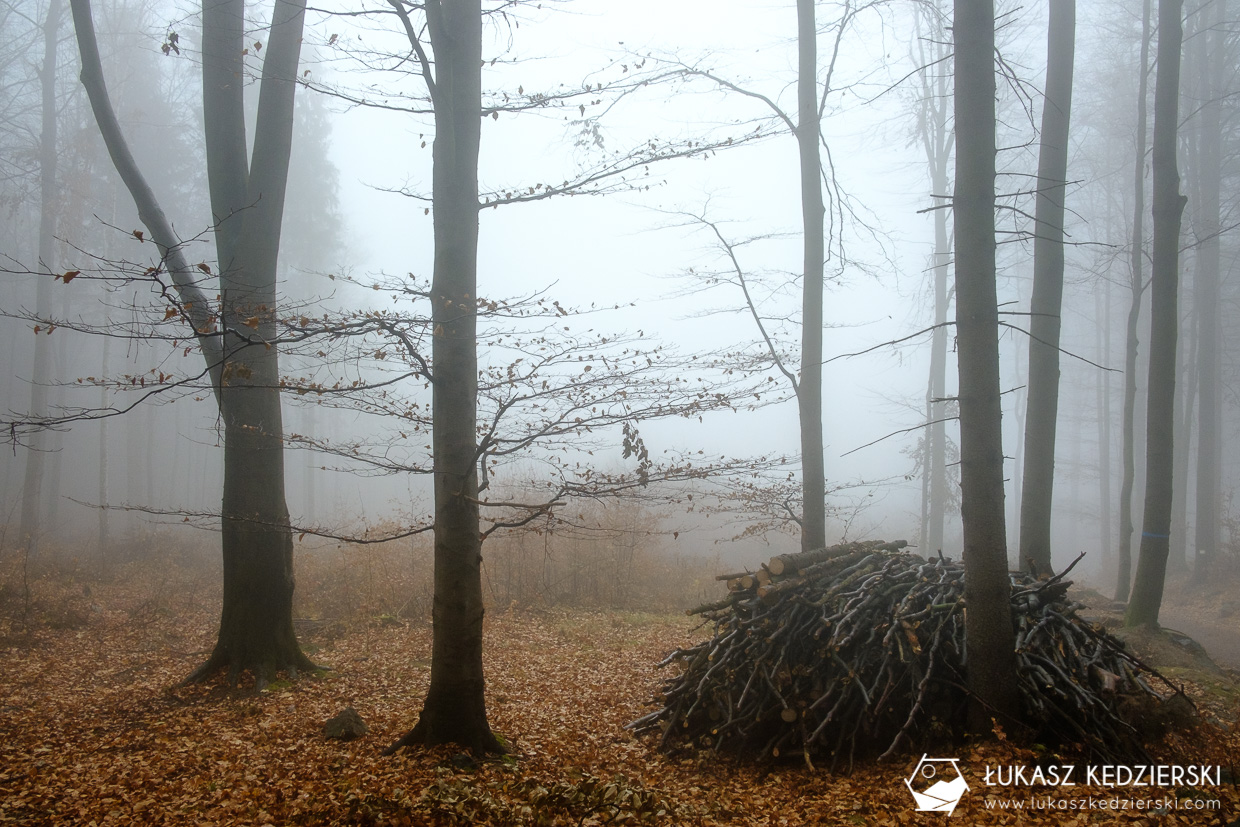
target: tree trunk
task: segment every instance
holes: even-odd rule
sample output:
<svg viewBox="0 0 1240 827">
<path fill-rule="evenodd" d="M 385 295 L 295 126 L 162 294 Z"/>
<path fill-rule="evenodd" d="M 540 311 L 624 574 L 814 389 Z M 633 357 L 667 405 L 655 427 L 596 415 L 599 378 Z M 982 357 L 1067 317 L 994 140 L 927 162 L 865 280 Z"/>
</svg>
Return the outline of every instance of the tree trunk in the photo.
<svg viewBox="0 0 1240 827">
<path fill-rule="evenodd" d="M 797 397 L 800 422 L 803 488 L 802 549 L 807 550 L 826 547 L 825 487 L 822 422 L 823 304 L 823 270 L 825 259 L 823 228 L 825 213 L 821 186 L 820 127 L 818 100 L 816 29 L 814 0 L 797 0 L 798 32 L 798 123 L 796 136 L 799 148 L 803 238 L 803 289 L 801 367 Z"/>
<path fill-rule="evenodd" d="M 1152 150 L 1153 192 L 1153 245 L 1151 287 L 1151 334 L 1147 426 L 1147 464 L 1143 526 L 1137 571 L 1125 619 L 1126 626 L 1156 625 L 1163 592 L 1171 522 L 1176 359 L 1178 324 L 1178 253 L 1181 218 L 1186 199 L 1180 194 L 1176 152 L 1180 62 L 1182 39 L 1182 0 L 1160 0 L 1154 132 Z"/>
<path fill-rule="evenodd" d="M 97 498 L 99 505 L 97 519 L 97 525 L 100 573 L 105 573 L 109 564 L 109 546 L 110 522 L 108 480 L 108 447 L 109 417 L 102 417 L 99 421 L 98 476 Z M 105 337 L 102 348 L 100 377 L 109 376 L 110 364 L 111 337 Z M 107 408 L 108 394 L 107 388 L 101 382 L 100 393 L 100 410 Z M 105 329 L 110 321 L 110 313 L 105 309 Z"/>
<path fill-rule="evenodd" d="M 1136 466 L 1135 449 L 1135 415 L 1137 392 L 1138 329 L 1144 285 L 1143 264 L 1145 190 L 1144 175 L 1146 149 L 1149 54 L 1151 11 L 1151 0 L 1144 0 L 1137 112 L 1134 185 L 1133 232 L 1130 252 L 1131 300 L 1126 327 L 1125 378 L 1122 431 L 1122 452 L 1123 474 L 1121 482 L 1119 540 L 1117 552 L 1117 582 L 1115 596 L 1117 601 L 1125 602 L 1129 599 L 1132 577 L 1132 537 L 1134 530 L 1132 510 Z"/>
<path fill-rule="evenodd" d="M 1020 558 L 1042 575 L 1052 573 L 1051 534 L 1052 508 L 1059 388 L 1059 349 L 1064 269 L 1064 224 L 1069 130 L 1074 62 L 1075 0 L 1051 0 L 1048 36 L 1048 58 L 1041 133 L 1035 218 L 1034 273 L 1030 327 L 1029 374 L 1024 452 L 1023 494 L 1020 503 Z"/>
<path fill-rule="evenodd" d="M 1188 341 L 1188 352 L 1180 367 L 1181 373 L 1184 377 L 1184 391 L 1178 394 L 1175 415 L 1175 438 L 1181 449 L 1176 452 L 1174 463 L 1172 516 L 1168 563 L 1168 569 L 1173 572 L 1185 572 L 1187 568 L 1188 506 L 1188 484 L 1191 462 L 1191 449 L 1194 426 L 1195 404 L 1198 392 L 1200 327 L 1199 313 L 1201 309 L 1198 298 L 1194 303 L 1193 311 L 1187 318 L 1190 328 L 1185 334 Z M 1200 285 L 1200 255 L 1197 259 L 1198 272 L 1194 282 Z"/>
<path fill-rule="evenodd" d="M 994 0 L 954 0 L 956 164 L 954 212 L 961 455 L 962 516 L 964 535 L 966 629 L 971 729 L 980 736 L 990 733 L 993 719 L 1004 725 L 1019 717 L 1019 697 L 1016 691 L 1014 641 L 1011 619 L 1006 555 L 995 254 L 995 133 Z"/>
<path fill-rule="evenodd" d="M 1100 546 L 1103 554 L 1103 570 L 1107 570 L 1112 548 L 1112 515 L 1108 506 L 1112 502 L 1111 415 L 1111 400 L 1110 371 L 1100 369 L 1096 374 L 1096 396 L 1098 416 L 1098 446 L 1099 501 L 1102 505 L 1099 509 Z M 1104 281 L 1096 285 L 1096 289 L 1100 289 L 1096 306 L 1096 332 L 1097 360 L 1099 364 L 1109 366 L 1111 354 L 1111 322 L 1110 281 Z"/>
<path fill-rule="evenodd" d="M 477 319 L 478 169 L 481 99 L 481 0 L 431 0 L 425 8 L 436 61 L 432 92 L 435 114 L 432 194 L 434 207 L 433 340 L 433 447 L 435 513 L 433 635 L 430 686 L 416 726 L 387 751 L 414 744 L 455 743 L 476 753 L 503 751 L 487 722 L 482 654 L 483 617 L 476 436 L 477 396 Z"/>
<path fill-rule="evenodd" d="M 1222 375 L 1219 354 L 1222 344 L 1219 321 L 1221 204 L 1220 185 L 1222 174 L 1222 132 L 1221 111 L 1226 63 L 1224 20 L 1227 0 L 1215 0 L 1214 19 L 1207 37 L 1207 56 L 1202 60 L 1204 97 L 1198 174 L 1201 194 L 1198 263 L 1197 303 L 1199 324 L 1198 370 L 1200 398 L 1198 432 L 1194 581 L 1206 583 L 1212 559 L 1219 553 L 1220 537 L 1221 463 Z"/>
<path fill-rule="evenodd" d="M 946 377 L 948 333 L 949 277 L 951 254 L 948 232 L 948 211 L 942 208 L 933 210 L 934 230 L 933 273 L 934 309 L 934 327 L 931 343 L 930 373 L 927 390 L 927 422 L 923 468 L 924 481 L 923 530 L 922 543 L 927 554 L 943 549 L 944 525 L 949 496 L 946 466 Z M 948 126 L 947 110 L 949 70 L 941 64 L 950 57 L 937 4 L 933 7 L 919 7 L 927 12 L 930 33 L 919 38 L 921 43 L 930 43 L 933 53 L 922 56 L 920 129 L 923 147 L 930 170 L 931 193 L 940 208 L 950 192 L 949 166 L 955 134 Z"/>
<path fill-rule="evenodd" d="M 291 148 L 294 96 L 305 9 L 305 0 L 279 0 L 275 5 L 263 67 L 252 158 L 245 162 L 245 128 L 238 77 L 227 72 L 239 65 L 243 47 L 243 3 L 239 0 L 204 3 L 204 114 L 208 151 L 208 171 L 217 236 L 225 346 L 220 398 L 225 432 L 222 510 L 223 600 L 218 641 L 208 661 L 191 678 L 201 678 L 227 665 L 232 680 L 244 669 L 252 670 L 260 687 L 277 671 L 315 668 L 298 646 L 292 624 L 293 546 L 286 498 L 278 349 L 266 344 L 277 338 L 277 261 Z"/>
<path fill-rule="evenodd" d="M 57 36 L 61 9 L 59 0 L 52 0 L 48 7 L 44 23 L 44 54 L 40 74 L 42 98 L 42 127 L 40 139 L 40 214 L 35 312 L 41 318 L 50 312 L 56 218 L 57 137 L 55 84 L 57 69 Z M 41 530 L 40 519 L 43 507 L 44 469 L 48 439 L 41 433 L 32 436 L 26 456 L 19 535 L 26 554 L 31 557 L 38 555 Z M 37 417 L 47 414 L 47 387 L 52 345 L 48 336 L 36 333 L 30 388 L 30 413 Z"/>
<path fill-rule="evenodd" d="M 108 150 L 171 274 L 210 371 L 225 430 L 225 462 L 222 513 L 224 591 L 219 636 L 211 656 L 188 680 L 199 679 L 227 666 L 233 679 L 244 669 L 252 669 L 260 688 L 277 669 L 315 668 L 298 647 L 292 625 L 292 542 L 285 496 L 277 350 L 274 346 L 276 301 L 275 274 L 291 137 L 293 97 L 305 7 L 304 0 L 277 0 L 262 77 L 252 176 L 245 161 L 243 116 L 239 107 L 244 5 L 238 0 L 204 3 L 204 115 L 213 211 L 216 217 L 220 266 L 222 345 L 211 308 L 183 254 L 178 239 L 130 153 L 106 93 L 88 0 L 71 0 L 83 66 L 82 79 Z"/>
</svg>

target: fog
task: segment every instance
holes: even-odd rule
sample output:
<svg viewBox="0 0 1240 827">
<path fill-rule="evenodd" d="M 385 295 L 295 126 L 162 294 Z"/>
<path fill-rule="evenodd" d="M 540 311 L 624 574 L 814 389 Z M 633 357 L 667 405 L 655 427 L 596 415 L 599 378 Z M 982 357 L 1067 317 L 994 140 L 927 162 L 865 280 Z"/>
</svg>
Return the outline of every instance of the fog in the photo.
<svg viewBox="0 0 1240 827">
<path fill-rule="evenodd" d="M 630 393 L 631 420 L 609 413 L 595 429 L 547 433 L 496 459 L 487 498 L 522 501 L 550 480 L 632 474 L 639 467 L 629 424 L 652 460 L 650 485 L 563 499 L 536 523 L 500 531 L 561 530 L 590 540 L 596 507 L 640 507 L 642 543 L 735 566 L 798 548 L 800 532 L 779 498 L 740 494 L 746 481 L 769 492 L 800 477 L 798 407 L 735 283 L 739 266 L 776 349 L 796 371 L 801 333 L 802 245 L 798 144 L 771 107 L 796 115 L 796 9 L 788 3 L 577 1 L 505 4 L 484 23 L 483 96 L 497 108 L 482 116 L 478 296 L 489 301 L 532 302 L 529 316 L 498 314 L 481 324 L 479 370 L 503 372 L 532 359 L 531 339 L 571 333 L 584 343 L 538 376 L 582 389 L 579 357 L 666 353 L 664 373 Z M 220 509 L 223 428 L 191 334 L 147 273 L 160 259 L 109 161 L 78 78 L 78 54 L 67 12 L 57 33 L 55 236 L 50 262 L 39 263 L 42 30 L 48 3 L 9 1 L 0 12 L 2 115 L 0 389 L 11 446 L 0 457 L 0 545 L 17 546 L 30 457 L 40 455 L 38 547 L 95 561 L 119 558 L 154 532 L 195 532 L 212 539 Z M 946 35 L 907 3 L 819 4 L 826 226 L 822 420 L 829 540 L 906 539 L 932 555 L 922 538 L 933 292 L 934 216 L 951 193 L 934 191 L 923 144 L 925 90 L 952 65 L 920 63 Z M 315 10 L 306 19 L 278 284 L 280 311 L 291 320 L 430 310 L 395 289 L 429 281 L 434 265 L 432 182 L 433 121 L 419 69 L 394 15 L 354 16 Z M 1069 150 L 1061 367 L 1052 528 L 1056 568 L 1087 551 L 1081 573 L 1112 590 L 1118 529 L 1126 319 L 1128 315 L 1141 22 L 1131 4 L 1104 0 L 1078 9 L 1075 82 Z M 294 534 L 307 547 L 404 533 L 432 522 L 426 383 L 395 346 L 331 336 L 281 344 L 286 485 Z M 1220 394 L 1219 549 L 1232 549 L 1230 502 L 1237 482 L 1236 299 L 1234 33 L 1211 39 L 1210 3 L 1188 1 L 1180 103 L 1181 189 L 1189 198 L 1181 233 L 1177 450 L 1182 458 L 1174 485 L 1185 503 L 1171 542 L 1182 569 L 1196 548 L 1198 428 L 1206 386 Z M 169 212 L 190 263 L 218 273 L 205 171 L 198 10 L 169 3 L 116 1 L 95 8 L 104 71 L 134 155 Z M 1004 4 L 999 33 L 999 303 L 1012 327 L 1001 328 L 1000 353 L 1009 556 L 1018 546 L 1036 183 L 1048 27 L 1043 5 Z M 1201 242 L 1218 239 L 1218 378 L 1202 374 Z M 1135 524 L 1141 526 L 1149 295 L 1138 323 Z M 949 423 L 943 554 L 960 555 L 955 419 Z M 1201 210 L 1201 151 L 1213 139 L 1221 149 L 1221 205 L 1216 227 Z M 669 416 L 650 393 L 672 399 L 669 380 L 731 397 L 726 404 Z M 511 195 L 561 189 L 627 157 L 643 158 L 626 174 L 522 204 Z M 251 47 L 246 104 L 254 115 L 263 48 Z M 340 383 L 375 383 L 410 374 L 365 396 L 321 392 Z M 1221 85 L 1202 85 L 1214 63 L 1206 45 L 1227 50 Z M 692 455 L 702 477 L 658 472 Z M 955 350 L 949 330 L 946 397 L 956 390 Z M 266 7 L 253 10 L 254 42 L 266 37 Z M 1205 114 L 1217 99 L 1223 117 L 1212 138 Z M 540 416 L 537 405 L 510 409 L 526 424 Z M 46 410 L 32 409 L 33 388 L 47 388 Z M 36 343 L 45 349 L 46 373 L 35 375 Z M 492 408 L 507 410 L 497 383 Z"/>
</svg>

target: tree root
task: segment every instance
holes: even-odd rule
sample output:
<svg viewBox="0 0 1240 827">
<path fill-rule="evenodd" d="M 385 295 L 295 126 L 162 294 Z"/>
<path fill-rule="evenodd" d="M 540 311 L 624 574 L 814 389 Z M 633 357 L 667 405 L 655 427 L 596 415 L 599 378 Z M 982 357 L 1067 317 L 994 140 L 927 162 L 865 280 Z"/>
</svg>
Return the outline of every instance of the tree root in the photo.
<svg viewBox="0 0 1240 827">
<path fill-rule="evenodd" d="M 177 685 L 183 687 L 206 682 L 227 668 L 227 681 L 229 686 L 234 689 L 238 687 L 242 673 L 250 671 L 255 677 L 255 692 L 262 692 L 270 683 L 278 672 L 284 671 L 290 681 L 295 681 L 303 672 L 313 675 L 329 671 L 329 667 L 316 664 L 299 651 L 292 657 L 288 657 L 276 662 L 262 661 L 248 663 L 236 660 L 218 646 L 208 659 Z"/>
<path fill-rule="evenodd" d="M 441 736 L 432 731 L 431 727 L 425 725 L 425 720 L 421 719 L 409 732 L 381 752 L 383 756 L 393 755 L 403 748 L 411 748 L 417 746 L 434 746 L 453 742 L 474 756 L 510 754 L 510 750 L 485 726 L 471 737 L 463 737 L 459 731 L 451 735 Z"/>
</svg>

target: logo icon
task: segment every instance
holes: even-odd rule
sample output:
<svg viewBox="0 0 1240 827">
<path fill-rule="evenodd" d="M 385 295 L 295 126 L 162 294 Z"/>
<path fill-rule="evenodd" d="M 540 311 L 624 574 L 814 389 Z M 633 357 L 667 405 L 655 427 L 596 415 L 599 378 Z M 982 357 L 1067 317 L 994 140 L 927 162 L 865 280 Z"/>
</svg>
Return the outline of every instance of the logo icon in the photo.
<svg viewBox="0 0 1240 827">
<path fill-rule="evenodd" d="M 946 813 L 949 817 L 969 787 L 958 766 L 958 759 L 931 758 L 924 754 L 905 783 L 917 804 L 917 811 Z"/>
</svg>

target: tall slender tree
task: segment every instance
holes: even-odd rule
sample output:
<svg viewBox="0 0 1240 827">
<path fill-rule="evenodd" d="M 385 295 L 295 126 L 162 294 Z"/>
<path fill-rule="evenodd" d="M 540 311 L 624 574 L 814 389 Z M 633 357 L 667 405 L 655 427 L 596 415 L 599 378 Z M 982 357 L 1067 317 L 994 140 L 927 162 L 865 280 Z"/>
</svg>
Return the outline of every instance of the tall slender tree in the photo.
<svg viewBox="0 0 1240 827">
<path fill-rule="evenodd" d="M 996 123 L 995 119 L 994 0 L 954 0 L 956 167 L 953 201 L 961 446 L 961 507 L 964 539 L 966 626 L 971 728 L 978 733 L 989 733 L 992 718 L 1006 723 L 1019 715 L 1019 699 L 1014 678 L 1016 668 L 1006 553 L 999 365 L 995 222 Z"/>
<path fill-rule="evenodd" d="M 1123 471 L 1120 489 L 1116 600 L 1123 602 L 1129 599 L 1132 577 L 1132 538 L 1134 530 L 1132 508 L 1136 474 L 1135 432 L 1136 426 L 1138 331 L 1145 285 L 1144 270 L 1144 229 L 1148 78 L 1149 74 L 1149 50 L 1151 31 L 1151 0 L 1143 0 L 1138 90 L 1134 170 L 1134 191 L 1132 237 L 1129 254 L 1131 299 L 1126 323 L 1124 385 L 1124 397 L 1122 415 L 1122 457 Z"/>
<path fill-rule="evenodd" d="M 1052 504 L 1059 391 L 1059 350 L 1064 272 L 1064 223 L 1075 44 L 1075 0 L 1051 0 L 1048 33 L 1047 65 L 1040 145 L 1035 216 L 1034 271 L 1029 344 L 1029 373 L 1024 448 L 1024 475 L 1020 505 L 1020 556 L 1041 573 L 1052 572 L 1051 536 Z"/>
<path fill-rule="evenodd" d="M 799 149 L 803 242 L 802 325 L 801 366 L 797 395 L 800 424 L 803 493 L 802 548 L 807 550 L 826 547 L 825 484 L 822 424 L 823 301 L 823 269 L 825 261 L 824 227 L 825 213 L 821 177 L 819 92 L 815 0 L 797 0 L 798 38 L 798 74 L 797 91 L 798 113 L 796 136 Z"/>
<path fill-rule="evenodd" d="M 405 27 L 419 56 L 434 110 L 432 194 L 435 249 L 432 288 L 433 362 L 434 576 L 433 633 L 430 685 L 416 726 L 389 748 L 389 752 L 408 745 L 452 742 L 478 753 L 503 751 L 487 720 L 482 656 L 484 603 L 482 594 L 477 429 L 478 358 L 477 353 L 477 253 L 479 225 L 478 166 L 481 120 L 482 12 L 480 0 L 430 0 L 424 5 L 434 68 L 412 26 Z"/>
<path fill-rule="evenodd" d="M 1171 527 L 1175 391 L 1178 325 L 1178 266 L 1181 217 L 1187 199 L 1180 194 L 1177 156 L 1178 108 L 1182 35 L 1182 0 L 1159 0 L 1158 36 L 1152 164 L 1153 180 L 1153 249 L 1151 275 L 1151 333 L 1147 425 L 1147 464 L 1143 524 L 1137 571 L 1124 622 L 1129 626 L 1157 624 L 1162 598 Z"/>
<path fill-rule="evenodd" d="M 1227 91 L 1222 87 L 1227 58 L 1225 27 L 1227 0 L 1213 0 L 1213 14 L 1206 37 L 1206 54 L 1200 65 L 1204 104 L 1202 108 L 1198 167 L 1195 171 L 1199 182 L 1200 200 L 1196 213 L 1200 218 L 1195 308 L 1198 316 L 1197 374 L 1199 391 L 1194 576 L 1197 583 L 1206 582 L 1212 559 L 1219 553 L 1221 515 L 1222 389 L 1220 317 L 1220 258 L 1222 151 L 1222 104 Z"/>
<path fill-rule="evenodd" d="M 924 443 L 923 547 L 932 552 L 943 548 L 945 517 L 949 501 L 946 450 L 948 334 L 949 289 L 951 258 L 947 209 L 934 209 L 933 214 L 934 232 L 933 275 L 934 328 L 931 343 L 930 369 L 925 410 L 927 421 Z M 918 55 L 920 87 L 918 114 L 918 131 L 929 168 L 931 192 L 940 207 L 947 202 L 950 186 L 950 168 L 955 136 L 949 124 L 949 85 L 951 73 L 945 64 L 950 58 L 942 11 L 936 2 L 918 5 L 918 22 L 926 27 L 919 39 L 920 51 Z"/>
<path fill-rule="evenodd" d="M 41 90 L 41 128 L 39 157 L 40 177 L 40 217 L 38 235 L 39 276 L 36 283 L 36 313 L 45 319 L 51 310 L 50 288 L 55 266 L 54 257 L 57 208 L 57 103 L 56 99 L 57 43 L 61 12 L 60 0 L 50 0 L 43 25 L 43 60 L 39 71 Z M 33 557 L 38 552 L 43 508 L 46 440 L 44 434 L 35 434 L 27 454 L 22 493 L 20 536 L 26 552 Z M 40 335 L 36 332 L 30 389 L 30 412 L 37 416 L 47 415 L 48 385 L 52 353 L 48 335 Z"/>
</svg>

